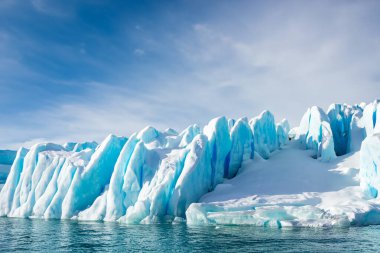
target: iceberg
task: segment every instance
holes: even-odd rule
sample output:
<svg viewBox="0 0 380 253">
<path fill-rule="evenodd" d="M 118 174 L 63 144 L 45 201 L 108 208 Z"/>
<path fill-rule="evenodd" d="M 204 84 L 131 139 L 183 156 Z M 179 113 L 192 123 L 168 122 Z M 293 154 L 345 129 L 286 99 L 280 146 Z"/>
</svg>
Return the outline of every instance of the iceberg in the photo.
<svg viewBox="0 0 380 253">
<path fill-rule="evenodd" d="M 231 149 L 227 157 L 225 166 L 224 177 L 227 178 L 231 178 L 235 176 L 241 167 L 243 162 L 249 159 L 254 159 L 254 142 L 253 135 L 250 129 L 247 118 L 242 118 L 237 121 L 232 128 L 230 136 L 231 140 Z"/>
<path fill-rule="evenodd" d="M 362 120 L 362 124 L 365 130 L 365 136 L 370 136 L 374 134 L 375 133 L 380 133 L 380 124 L 376 123 L 378 122 L 377 120 L 380 116 L 380 100 L 375 100 L 374 102 L 369 104 L 365 106 L 363 113 Z"/>
<path fill-rule="evenodd" d="M 349 106 L 340 104 L 332 104 L 329 108 L 327 112 L 329 119 L 330 124 L 333 135 L 335 152 L 337 156 L 343 155 L 347 153 L 347 149 L 350 136 L 350 126 L 352 115 L 352 110 Z"/>
<path fill-rule="evenodd" d="M 212 120 L 205 126 L 203 130 L 203 134 L 207 136 L 208 140 L 208 145 L 211 152 L 211 163 L 212 171 L 211 175 L 212 179 L 212 187 L 214 188 L 217 184 L 222 182 L 224 174 L 226 160 L 231 148 L 231 141 L 230 137 L 228 120 L 224 117 L 220 117 Z"/>
<path fill-rule="evenodd" d="M 179 134 L 171 128 L 161 132 L 152 127 L 147 127 L 127 138 L 110 135 L 99 145 L 95 142 L 55 144 L 40 144 L 29 149 L 20 149 L 12 168 L 10 176 L 0 194 L 2 216 L 94 220 L 117 221 L 128 223 L 149 223 L 166 219 L 185 218 L 187 207 L 228 178 L 233 178 L 246 161 L 254 158 L 255 149 L 253 131 L 246 117 L 236 121 L 222 117 L 211 120 L 202 130 L 198 125 L 191 125 Z M 278 148 L 277 135 L 273 116 L 269 111 L 262 115 L 256 127 L 256 136 L 262 130 L 262 145 L 266 145 L 270 152 Z M 268 132 L 265 128 L 268 124 L 271 128 Z M 286 122 L 284 129 L 289 128 Z"/>
<path fill-rule="evenodd" d="M 380 134 L 374 134 L 374 135 L 366 137 L 362 144 L 360 152 L 360 185 L 370 198 L 378 198 L 378 193 L 380 189 L 380 177 L 379 173 L 380 159 Z"/>
<path fill-rule="evenodd" d="M 254 143 L 255 151 L 261 155 L 265 159 L 269 159 L 270 153 L 278 148 L 278 141 L 277 137 L 276 126 L 273 114 L 268 111 L 263 111 L 260 115 L 250 120 L 249 124 L 251 128 L 252 132 L 254 136 Z"/>
<path fill-rule="evenodd" d="M 96 151 L 95 151 L 86 167 L 77 169 L 75 173 L 67 193 L 62 204 L 62 218 L 70 218 L 78 213 L 77 212 L 86 208 L 102 193 L 107 185 L 108 185 L 119 153 L 127 139 L 123 137 L 117 137 L 113 135 L 109 135 L 102 143 Z"/>
<path fill-rule="evenodd" d="M 361 189 L 360 184 L 357 180 L 360 170 L 360 151 L 345 156 L 341 156 L 327 163 L 309 157 L 309 151 L 300 149 L 296 143 L 291 143 L 283 149 L 274 153 L 269 160 L 264 160 L 259 157 L 242 167 L 237 176 L 218 185 L 214 191 L 206 194 L 196 203 L 191 204 L 186 212 L 187 225 L 250 225 L 268 227 L 344 227 L 354 225 L 361 225 L 380 224 L 380 201 L 376 199 L 369 199 Z"/>
<path fill-rule="evenodd" d="M 329 161 L 336 158 L 334 147 L 333 132 L 332 132 L 329 119 L 323 110 L 316 106 L 312 106 L 314 107 L 309 108 L 302 118 L 300 124 L 298 128 L 298 132 L 296 137 L 306 149 L 314 150 L 313 155 L 315 158 L 319 158 L 323 161 Z"/>
<path fill-rule="evenodd" d="M 321 108 L 314 106 L 308 109 L 302 118 L 300 125 L 290 129 L 289 122 L 285 119 L 276 124 L 273 114 L 266 110 L 250 120 L 244 117 L 237 120 L 220 117 L 215 118 L 202 128 L 195 124 L 179 132 L 169 128 L 163 131 L 148 126 L 126 138 L 110 135 L 101 143 L 92 142 L 56 144 L 48 143 L 37 144 L 29 149 L 20 148 L 15 155 L 8 178 L 0 193 L 0 216 L 111 221 L 134 224 L 186 221 L 188 225 L 211 224 L 243 224 L 280 227 L 293 226 L 342 226 L 380 224 L 380 201 L 378 197 L 379 181 L 377 170 L 380 160 L 380 135 L 377 122 L 377 101 L 364 107 L 364 104 L 351 106 L 343 104 L 334 104 L 329 107 L 327 115 Z"/>
<path fill-rule="evenodd" d="M 283 148 L 284 146 L 288 144 L 289 140 L 289 136 L 290 128 L 289 122 L 285 119 L 284 118 L 281 122 L 276 125 L 276 129 L 278 142 L 279 148 Z"/>
</svg>

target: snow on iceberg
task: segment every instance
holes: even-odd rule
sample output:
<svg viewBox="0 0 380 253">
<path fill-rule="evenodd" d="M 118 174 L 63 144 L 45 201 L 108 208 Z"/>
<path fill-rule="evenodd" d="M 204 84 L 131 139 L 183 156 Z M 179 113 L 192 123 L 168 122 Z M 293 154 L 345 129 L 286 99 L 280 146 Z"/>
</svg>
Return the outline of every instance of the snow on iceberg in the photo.
<svg viewBox="0 0 380 253">
<path fill-rule="evenodd" d="M 338 157 L 334 160 L 326 163 L 310 158 L 307 150 L 301 150 L 296 143 L 292 143 L 280 151 L 276 151 L 269 160 L 257 159 L 244 165 L 237 176 L 217 186 L 215 190 L 203 196 L 198 203 L 193 203 L 186 211 L 187 224 L 192 225 L 206 224 L 211 225 L 235 225 L 242 224 L 268 227 L 287 227 L 291 226 L 312 227 L 323 227 L 380 224 L 380 202 L 375 199 L 368 199 L 360 188 L 357 178 L 359 171 L 359 152 Z"/>
</svg>

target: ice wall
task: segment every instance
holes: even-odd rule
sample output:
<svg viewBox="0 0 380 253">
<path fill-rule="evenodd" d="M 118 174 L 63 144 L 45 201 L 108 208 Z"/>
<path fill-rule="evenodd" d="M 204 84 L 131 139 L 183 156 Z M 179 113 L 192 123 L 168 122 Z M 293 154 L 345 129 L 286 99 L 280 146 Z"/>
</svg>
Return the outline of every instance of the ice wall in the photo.
<svg viewBox="0 0 380 253">
<path fill-rule="evenodd" d="M 319 158 L 323 161 L 330 161 L 336 157 L 334 147 L 333 133 L 331 129 L 329 119 L 323 110 L 318 107 L 314 106 L 309 108 L 302 118 L 300 125 L 298 128 L 297 137 L 296 137 L 306 149 L 314 150 L 314 157 Z"/>
<path fill-rule="evenodd" d="M 264 111 L 258 116 L 250 120 L 249 124 L 251 128 L 252 132 L 254 136 L 254 143 L 255 151 L 259 153 L 264 159 L 269 159 L 270 153 L 277 149 L 278 149 L 278 142 L 276 129 L 276 125 L 273 114 L 268 111 Z"/>
<path fill-rule="evenodd" d="M 289 141 L 289 137 L 290 127 L 289 122 L 285 119 L 284 118 L 281 122 L 276 125 L 277 138 L 279 147 L 280 148 L 284 147 Z"/>
<path fill-rule="evenodd" d="M 380 134 L 375 134 L 368 137 L 363 141 L 360 152 L 360 182 L 361 186 L 368 195 L 369 196 L 374 198 L 378 197 L 378 192 L 380 189 L 380 176 L 379 172 L 380 166 Z"/>
<path fill-rule="evenodd" d="M 237 121 L 223 117 L 213 119 L 202 129 L 197 125 L 191 125 L 179 134 L 171 128 L 161 132 L 152 127 L 147 127 L 127 138 L 110 135 L 99 145 L 95 142 L 56 144 L 37 144 L 29 150 L 20 149 L 13 164 L 10 175 L 0 194 L 0 216 L 29 217 L 116 221 L 128 223 L 150 223 L 179 217 L 184 218 L 187 207 L 227 178 L 235 177 L 244 162 L 253 158 L 256 150 L 268 158 L 271 152 L 286 144 L 289 127 L 287 121 L 283 121 L 276 126 L 273 115 L 266 111 L 250 121 L 246 118 L 242 118 Z"/>
<path fill-rule="evenodd" d="M 363 113 L 362 122 L 362 124 L 365 130 L 365 136 L 370 136 L 374 134 L 375 133 L 380 133 L 380 126 L 379 122 L 380 114 L 380 100 L 375 100 L 374 102 L 369 104 L 365 106 Z"/>
</svg>

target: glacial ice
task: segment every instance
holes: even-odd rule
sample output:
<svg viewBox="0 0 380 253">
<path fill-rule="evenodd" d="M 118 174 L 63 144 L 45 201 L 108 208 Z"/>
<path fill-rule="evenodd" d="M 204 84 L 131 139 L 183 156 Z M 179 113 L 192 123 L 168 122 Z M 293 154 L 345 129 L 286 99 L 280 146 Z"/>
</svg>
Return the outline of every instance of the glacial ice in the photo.
<svg viewBox="0 0 380 253">
<path fill-rule="evenodd" d="M 115 221 L 132 224 L 176 221 L 185 219 L 189 225 L 208 224 L 248 224 L 262 226 L 338 226 L 380 224 L 380 199 L 376 198 L 379 187 L 377 172 L 380 139 L 376 122 L 378 102 L 363 106 L 355 106 L 332 104 L 326 114 L 320 107 L 311 107 L 304 115 L 299 126 L 292 129 L 285 119 L 276 124 L 273 114 L 266 110 L 251 120 L 244 118 L 236 120 L 219 117 L 210 121 L 203 129 L 194 124 L 179 133 L 171 128 L 161 131 L 149 126 L 127 138 L 110 135 L 99 145 L 95 142 L 55 144 L 38 144 L 29 149 L 19 148 L 6 182 L 0 193 L 0 216 Z"/>
<path fill-rule="evenodd" d="M 109 135 L 102 143 L 92 156 L 86 167 L 77 169 L 75 173 L 67 193 L 62 203 L 62 218 L 70 218 L 77 214 L 78 210 L 83 210 L 87 207 L 92 204 L 95 199 L 101 194 L 109 183 L 117 158 L 126 140 L 126 138 Z"/>
<path fill-rule="evenodd" d="M 298 130 L 297 138 L 306 148 L 314 151 L 313 156 L 319 158 L 323 161 L 330 161 L 336 157 L 334 146 L 333 133 L 331 129 L 329 119 L 323 110 L 316 106 L 312 106 L 314 107 L 309 108 L 302 118 Z"/>
<path fill-rule="evenodd" d="M 329 119 L 330 124 L 333 135 L 335 152 L 338 156 L 346 154 L 347 152 L 348 143 L 350 135 L 350 126 L 352 115 L 352 110 L 349 106 L 340 104 L 332 104 L 329 108 L 327 112 Z"/>
<path fill-rule="evenodd" d="M 231 149 L 227 157 L 225 165 L 224 178 L 231 178 L 235 176 L 241 167 L 243 162 L 249 159 L 254 159 L 254 142 L 253 135 L 248 124 L 247 118 L 243 118 L 238 120 L 234 125 L 231 130 L 230 139 L 231 137 Z"/>
<path fill-rule="evenodd" d="M 254 136 L 254 143 L 255 151 L 259 153 L 264 159 L 269 159 L 270 153 L 278 148 L 278 141 L 277 137 L 276 126 L 273 114 L 268 111 L 263 111 L 260 115 L 250 120 L 249 124 L 251 128 L 252 132 Z"/>
<path fill-rule="evenodd" d="M 374 135 L 366 137 L 362 144 L 362 147 L 360 151 L 360 160 L 361 164 L 360 165 L 361 169 L 360 171 L 361 185 L 364 190 L 370 197 L 374 198 L 378 198 L 378 193 L 380 189 L 380 177 L 379 173 L 380 161 L 380 134 L 374 134 Z"/>
<path fill-rule="evenodd" d="M 374 102 L 369 104 L 365 107 L 363 112 L 362 123 L 364 127 L 365 131 L 365 136 L 370 136 L 375 133 L 380 133 L 380 124 L 376 124 L 378 119 L 380 115 L 380 100 L 375 100 Z"/>
<path fill-rule="evenodd" d="M 285 146 L 288 143 L 289 139 L 290 126 L 288 121 L 285 119 L 284 118 L 281 122 L 276 125 L 276 129 L 278 142 L 279 148 L 281 148 Z"/>
<path fill-rule="evenodd" d="M 55 144 L 39 144 L 28 150 L 20 148 L 9 177 L 0 195 L 0 215 L 12 217 L 30 217 L 116 221 L 128 223 L 147 223 L 159 221 L 165 218 L 185 217 L 188 206 L 213 189 L 225 179 L 234 177 L 245 162 L 254 158 L 255 148 L 254 134 L 261 140 L 257 144 L 267 149 L 266 159 L 270 153 L 279 148 L 278 136 L 285 140 L 289 126 L 286 120 L 279 124 L 282 133 L 277 133 L 273 115 L 267 111 L 249 122 L 246 117 L 236 121 L 222 117 L 213 119 L 202 129 L 197 125 L 191 125 L 179 134 L 171 128 L 161 132 L 152 127 L 147 127 L 132 135 L 129 139 L 110 135 L 99 145 L 95 142 Z"/>
</svg>

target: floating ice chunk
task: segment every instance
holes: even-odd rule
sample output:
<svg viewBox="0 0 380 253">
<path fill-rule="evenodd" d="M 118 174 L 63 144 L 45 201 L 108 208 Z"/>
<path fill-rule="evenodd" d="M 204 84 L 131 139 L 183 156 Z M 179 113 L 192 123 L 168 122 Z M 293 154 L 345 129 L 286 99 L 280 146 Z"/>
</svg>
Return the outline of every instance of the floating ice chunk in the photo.
<svg viewBox="0 0 380 253">
<path fill-rule="evenodd" d="M 275 122 L 274 117 L 272 113 L 268 111 L 263 111 L 259 116 L 254 118 L 250 120 L 249 124 L 252 130 L 254 138 L 254 143 L 255 151 L 259 153 L 264 159 L 269 159 L 270 153 L 277 149 L 278 149 L 278 142 Z"/>
<path fill-rule="evenodd" d="M 209 149 L 211 152 L 211 163 L 212 171 L 211 175 L 212 185 L 213 188 L 218 184 L 222 182 L 223 180 L 225 164 L 226 159 L 231 148 L 231 143 L 229 131 L 228 122 L 225 117 L 220 117 L 214 119 L 210 121 L 208 125 L 203 128 L 203 134 L 208 137 L 208 141 Z"/>
<path fill-rule="evenodd" d="M 374 134 L 374 135 L 366 137 L 362 144 L 360 152 L 360 177 L 361 181 L 360 182 L 361 186 L 364 190 L 369 196 L 374 198 L 378 197 L 378 192 L 380 189 L 380 177 L 379 173 L 380 165 L 380 134 Z"/>
</svg>

